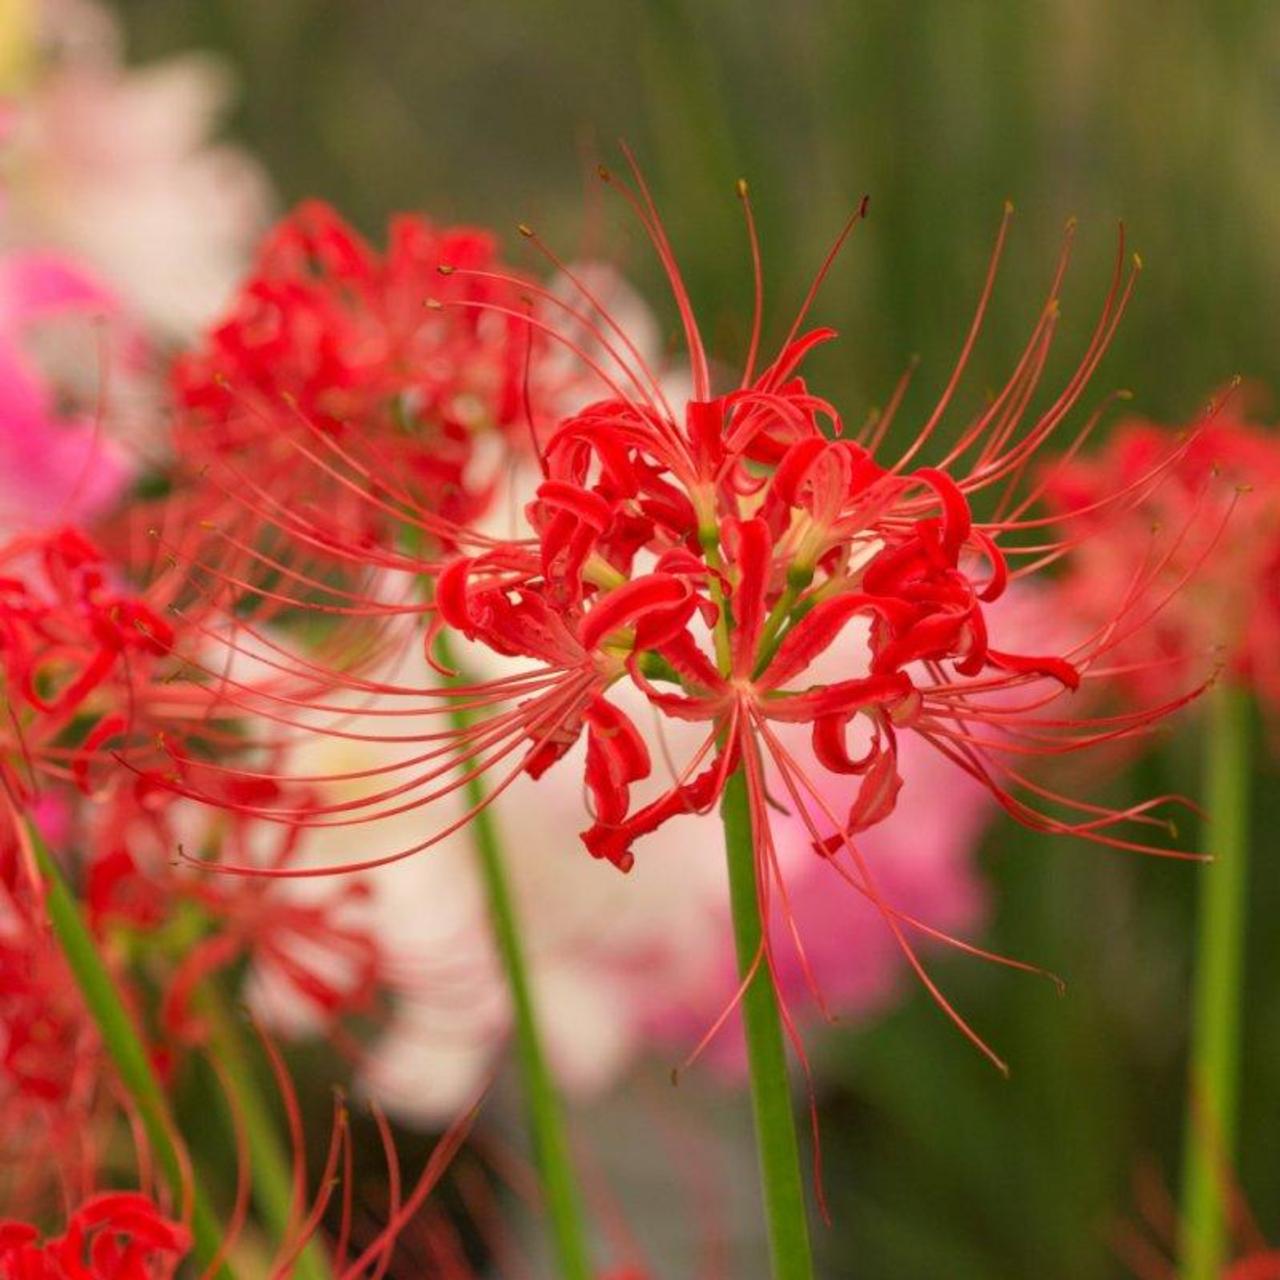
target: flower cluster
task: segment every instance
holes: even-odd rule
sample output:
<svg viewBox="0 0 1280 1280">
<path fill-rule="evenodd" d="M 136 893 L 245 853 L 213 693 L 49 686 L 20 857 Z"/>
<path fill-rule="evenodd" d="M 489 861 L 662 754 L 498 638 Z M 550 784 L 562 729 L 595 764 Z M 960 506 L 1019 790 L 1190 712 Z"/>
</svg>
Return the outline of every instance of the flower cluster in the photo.
<svg viewBox="0 0 1280 1280">
<path fill-rule="evenodd" d="M 11 711 L 1 737 L 0 763 L 10 796 L 26 795 L 29 782 L 41 773 L 90 791 L 90 762 L 104 744 L 131 735 L 152 736 L 163 731 L 161 663 L 172 653 L 175 631 L 145 600 L 117 588 L 104 554 L 79 530 L 67 526 L 47 535 L 14 538 L 0 549 L 0 666 Z"/>
<path fill-rule="evenodd" d="M 171 1280 L 190 1248 L 190 1234 L 184 1227 L 166 1218 L 149 1198 L 139 1193 L 99 1193 L 82 1203 L 70 1217 L 63 1235 L 43 1240 L 36 1229 L 25 1223 L 0 1220 L 0 1276 L 5 1280 Z"/>
<path fill-rule="evenodd" d="M 481 516 L 493 492 L 481 443 L 489 431 L 527 445 L 549 364 L 528 320 L 532 287 L 502 267 L 492 235 L 471 227 L 439 228 L 418 215 L 401 215 L 391 222 L 386 251 L 376 251 L 326 205 L 314 201 L 298 207 L 267 236 L 226 317 L 211 330 L 203 344 L 178 360 L 174 372 L 178 449 L 207 497 L 229 487 L 251 485 L 259 510 L 274 514 L 295 506 L 331 540 L 382 541 L 407 502 L 431 514 L 422 533 L 437 534 Z M 225 522 L 233 505 L 224 496 L 213 508 Z M 439 271 L 446 264 L 460 269 L 447 279 Z M 359 472 L 359 489 L 354 492 L 350 470 Z"/>
<path fill-rule="evenodd" d="M 229 697 L 237 715 L 266 714 L 303 735 L 326 730 L 298 708 L 333 712 L 335 735 L 346 736 L 342 699 L 367 697 L 405 731 L 379 735 L 404 747 L 397 762 L 343 778 L 343 799 L 293 811 L 246 802 L 237 812 L 312 828 L 347 828 L 425 807 L 487 775 L 491 792 L 407 847 L 280 875 L 371 869 L 439 844 L 523 775 L 540 778 L 581 742 L 590 819 L 581 840 L 592 856 L 630 870 L 638 842 L 678 816 L 710 812 L 739 770 L 746 781 L 764 915 L 791 916 L 769 810 L 788 811 L 844 886 L 874 905 L 919 973 L 909 932 L 946 936 L 885 898 L 858 838 L 893 812 L 901 785 L 899 741 L 913 733 L 1025 824 L 1129 849 L 1153 848 L 1125 825 L 1154 823 L 1149 803 L 1116 812 L 1053 792 L 1027 762 L 1138 734 L 1196 690 L 1107 718 L 1071 713 L 1063 703 L 1136 624 L 1132 594 L 1106 623 L 1067 638 L 1061 625 L 1046 651 L 1004 642 L 1000 598 L 1076 544 L 1076 533 L 1046 541 L 1045 481 L 1022 482 L 1077 406 L 1108 345 L 1135 282 L 1121 246 L 1110 288 L 1079 364 L 1045 409 L 1031 411 L 1057 327 L 1071 232 L 1032 332 L 1007 382 L 929 464 L 920 455 L 938 438 L 985 318 L 1007 229 L 1007 213 L 970 331 L 940 399 L 899 457 L 884 457 L 907 379 L 879 418 L 851 436 L 837 407 L 808 387 L 803 361 L 835 333 L 805 325 L 824 267 L 773 359 L 762 363 L 758 310 L 742 375 L 727 391 L 713 387 L 712 367 L 672 250 L 642 180 L 635 189 L 619 182 L 658 250 L 684 327 L 692 392 L 679 404 L 585 285 L 575 312 L 591 347 L 573 344 L 605 393 L 537 433 L 537 491 L 525 510 L 529 536 L 503 538 L 456 526 L 423 554 L 404 530 L 440 529 L 439 510 L 401 488 L 395 505 L 382 500 L 389 479 L 351 461 L 319 464 L 369 510 L 397 510 L 402 524 L 369 549 L 353 520 L 326 529 L 329 554 L 383 570 L 360 594 L 347 579 L 316 601 L 317 575 L 305 565 L 321 535 L 259 505 L 257 568 L 279 573 L 279 599 L 342 617 L 347 665 L 322 669 L 313 654 L 280 645 L 249 623 L 243 575 L 222 578 L 238 605 L 237 631 L 272 649 L 277 682 L 268 688 L 237 684 Z M 696 726 L 696 743 L 661 776 L 644 733 L 617 695 L 629 685 L 660 724 Z M 449 676 L 447 689 L 416 677 L 388 676 L 388 647 L 370 641 L 393 633 L 402 671 L 413 635 L 392 625 L 431 609 L 426 658 Z M 445 262 L 433 312 L 509 316 L 508 308 L 456 296 L 493 273 Z M 456 674 L 432 641 L 457 635 L 513 665 L 487 682 Z M 1155 458 L 1140 485 L 1110 494 L 1089 511 L 1125 510 L 1170 464 Z M 219 803 L 198 761 L 182 778 L 184 795 Z M 546 318 L 526 311 L 530 328 L 552 344 L 567 342 Z M 1093 430 L 1100 408 L 1076 430 L 1077 441 Z"/>
<path fill-rule="evenodd" d="M 382 953 L 368 932 L 347 921 L 365 889 L 355 880 L 310 903 L 293 902 L 174 863 L 176 848 L 235 847 L 269 867 L 287 864 L 294 852 L 288 831 L 273 830 L 258 840 L 231 820 L 211 823 L 157 781 L 160 770 L 180 771 L 187 752 L 228 754 L 240 747 L 237 733 L 209 719 L 210 693 L 174 659 L 175 627 L 166 617 L 164 584 L 142 595 L 125 585 L 122 571 L 80 530 L 69 527 L 14 539 L 0 548 L 0 682 L 7 713 L 0 737 L 4 808 L 0 855 L 4 893 L 0 940 L 0 1099 L 15 1135 L 34 1117 L 53 1150 L 88 1141 L 101 1100 L 102 1048 L 46 923 L 24 818 L 30 818 L 78 883 L 91 927 L 109 955 L 126 935 L 148 935 L 153 959 L 147 981 L 136 985 L 123 965 L 117 979 L 145 1018 L 154 993 L 153 1050 L 160 1063 L 205 1037 L 189 1006 L 200 983 L 248 959 L 279 980 L 330 1029 L 348 1015 L 370 1011 L 385 974 Z M 228 791 L 268 799 L 279 787 L 230 778 Z"/>
<path fill-rule="evenodd" d="M 1074 549 L 1062 587 L 1064 601 L 1076 616 L 1095 622 L 1144 582 L 1148 592 L 1138 606 L 1151 616 L 1149 625 L 1133 629 L 1120 650 L 1126 680 L 1141 697 L 1162 696 L 1196 672 L 1224 665 L 1232 679 L 1247 683 L 1272 710 L 1280 705 L 1280 436 L 1246 416 L 1247 392 L 1231 390 L 1200 429 L 1187 435 L 1143 420 L 1122 424 L 1098 454 L 1057 463 L 1047 469 L 1050 502 L 1066 517 L 1096 524 L 1093 534 Z M 1120 518 L 1099 521 L 1095 515 L 1105 494 L 1127 490 L 1139 496 Z M 1173 452 L 1177 459 L 1159 486 L 1147 483 L 1152 464 Z M 1177 542 L 1161 554 L 1158 539 L 1158 530 L 1178 530 Z"/>
<path fill-rule="evenodd" d="M 101 1117 L 112 1108 L 110 1072 L 100 1038 L 81 1000 L 65 960 L 49 932 L 41 907 L 15 861 L 16 850 L 6 844 L 0 851 L 7 865 L 0 886 L 0 1125 L 6 1171 L 3 1184 L 7 1214 L 23 1206 L 40 1206 L 57 1192 L 73 1199 L 84 1194 L 101 1157 Z"/>
</svg>

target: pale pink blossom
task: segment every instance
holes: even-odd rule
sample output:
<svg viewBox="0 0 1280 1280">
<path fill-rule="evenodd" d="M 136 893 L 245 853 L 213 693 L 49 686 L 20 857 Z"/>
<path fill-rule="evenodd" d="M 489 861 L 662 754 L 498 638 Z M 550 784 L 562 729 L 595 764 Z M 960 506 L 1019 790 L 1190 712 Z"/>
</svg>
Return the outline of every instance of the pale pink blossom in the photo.
<svg viewBox="0 0 1280 1280">
<path fill-rule="evenodd" d="M 8 205 L 0 222 L 0 242 L 62 248 L 88 263 L 117 290 L 128 308 L 160 332 L 182 335 L 210 318 L 223 304 L 244 265 L 269 209 L 268 185 L 258 165 L 239 147 L 210 142 L 228 100 L 231 86 L 224 66 L 208 56 L 193 53 L 134 70 L 122 64 L 120 32 L 108 10 L 90 0 L 34 0 L 38 46 L 24 74 L 25 89 L 8 100 L 4 165 Z"/>
</svg>

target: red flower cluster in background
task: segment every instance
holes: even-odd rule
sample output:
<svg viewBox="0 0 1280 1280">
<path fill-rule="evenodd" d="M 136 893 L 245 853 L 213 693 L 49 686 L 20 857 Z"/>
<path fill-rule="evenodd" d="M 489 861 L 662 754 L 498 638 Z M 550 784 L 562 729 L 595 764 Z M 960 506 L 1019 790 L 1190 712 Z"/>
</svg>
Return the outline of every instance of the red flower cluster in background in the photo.
<svg viewBox="0 0 1280 1280">
<path fill-rule="evenodd" d="M 127 587 L 124 566 L 112 563 L 80 530 L 65 528 L 46 535 L 16 537 L 0 550 L 0 685 L 6 702 L 0 737 L 3 823 L 0 827 L 0 1128 L 6 1153 L 5 1201 L 9 1211 L 26 1206 L 37 1221 L 45 1204 L 94 1195 L 112 1135 L 132 1108 L 45 913 L 43 880 L 35 868 L 25 819 L 32 819 L 77 892 L 103 959 L 139 1027 L 157 1072 L 168 1077 L 182 1055 L 206 1045 L 206 1028 L 194 1010 L 201 983 L 224 981 L 241 962 L 289 990 L 314 1023 L 340 1037 L 343 1018 L 373 1011 L 384 981 L 384 957 L 370 933 L 345 921 L 365 887 L 354 880 L 304 904 L 247 882 L 212 880 L 174 858 L 184 839 L 206 852 L 215 841 L 272 866 L 289 861 L 293 851 L 288 829 L 267 828 L 257 840 L 246 824 L 195 813 L 159 775 L 180 768 L 187 752 L 227 754 L 244 748 L 243 732 L 208 719 L 213 702 L 200 674 L 173 657 L 176 633 L 189 620 L 171 615 L 164 580 L 144 592 Z M 120 1221 L 75 1216 L 65 1236 L 45 1244 L 13 1227 L 0 1275 L 150 1278 L 172 1272 L 152 1269 L 150 1245 L 119 1243 Z M 95 1270 L 53 1269 L 78 1255 L 90 1225 L 103 1227 L 86 1249 Z M 279 792 L 276 784 L 232 778 L 226 786 L 263 800 Z M 146 941 L 146 969 L 136 969 L 129 959 L 139 938 Z"/>
<path fill-rule="evenodd" d="M 65 1232 L 59 1237 L 43 1240 L 36 1229 L 24 1223 L 0 1221 L 0 1280 L 171 1280 L 190 1248 L 190 1234 L 184 1227 L 166 1218 L 149 1198 L 138 1193 L 100 1193 L 86 1200 L 69 1218 Z"/>
<path fill-rule="evenodd" d="M 476 455 L 477 438 L 494 431 L 524 448 L 548 397 L 544 338 L 529 322 L 536 287 L 501 264 L 493 235 L 471 227 L 441 228 L 414 214 L 393 219 L 385 252 L 376 251 L 326 205 L 314 201 L 301 205 L 268 235 L 228 314 L 197 348 L 175 362 L 175 444 L 185 468 L 198 476 L 194 486 L 224 521 L 234 504 L 220 487 L 248 483 L 264 511 L 282 513 L 295 505 L 347 538 L 386 525 L 406 499 L 432 513 L 431 531 L 476 519 L 490 498 L 492 478 Z M 340 471 L 344 461 L 359 465 L 367 492 L 355 496 Z M 217 479 L 199 482 L 200 467 L 217 464 Z M 466 269 L 442 276 L 442 264 Z"/>
<path fill-rule="evenodd" d="M 1073 550 L 1062 589 L 1064 605 L 1079 617 L 1097 620 L 1119 600 L 1138 595 L 1133 612 L 1144 624 L 1129 628 L 1117 650 L 1118 673 L 1144 696 L 1160 696 L 1195 673 L 1223 665 L 1231 677 L 1249 685 L 1272 711 L 1280 709 L 1280 439 L 1275 430 L 1250 420 L 1246 413 L 1250 390 L 1228 392 L 1221 406 L 1192 434 L 1140 420 L 1120 425 L 1099 453 L 1046 467 L 1049 497 L 1057 511 L 1096 526 Z M 1136 494 L 1124 513 L 1101 521 L 1095 514 L 1106 496 L 1119 490 Z M 1149 483 L 1150 467 L 1176 449 L 1176 461 L 1158 486 Z M 1160 531 L 1175 531 L 1173 541 Z"/>
<path fill-rule="evenodd" d="M 82 1001 L 70 971 L 12 847 L 0 846 L 0 854 L 7 864 L 0 889 L 0 1131 L 5 1149 L 5 1212 L 36 1210 L 56 1197 L 78 1198 L 91 1192 L 102 1155 L 103 1123 L 115 1110 L 111 1070 L 100 1036 Z"/>
<path fill-rule="evenodd" d="M 39 773 L 89 789 L 90 760 L 103 744 L 131 733 L 157 731 L 148 697 L 158 665 L 173 650 L 174 628 L 142 599 L 119 588 L 104 554 L 79 530 L 66 528 L 47 535 L 14 538 L 0 549 L 0 664 L 9 701 L 7 723 L 0 727 L 0 767 L 11 796 L 24 796 Z M 67 730 L 78 727 L 74 746 L 66 744 Z"/>
</svg>

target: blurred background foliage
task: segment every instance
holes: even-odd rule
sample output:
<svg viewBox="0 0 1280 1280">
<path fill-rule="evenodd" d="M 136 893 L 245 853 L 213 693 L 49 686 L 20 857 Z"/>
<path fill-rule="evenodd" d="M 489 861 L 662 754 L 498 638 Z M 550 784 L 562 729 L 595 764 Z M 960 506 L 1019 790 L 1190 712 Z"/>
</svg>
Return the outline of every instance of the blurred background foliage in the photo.
<svg viewBox="0 0 1280 1280">
<path fill-rule="evenodd" d="M 751 284 L 734 179 L 749 177 L 763 240 L 771 332 L 780 337 L 842 220 L 867 192 L 872 212 L 831 277 L 815 313 L 844 339 L 819 357 L 814 378 L 854 424 L 885 398 L 912 354 L 923 359 L 900 426 L 908 432 L 945 381 L 971 312 L 1006 197 L 1018 210 L 991 321 L 964 390 L 970 407 L 1003 378 L 1043 298 L 1065 221 L 1080 217 L 1078 254 L 1066 295 L 1057 370 L 1070 369 L 1105 293 L 1119 219 L 1147 265 L 1134 302 L 1093 392 L 1132 387 L 1135 412 L 1184 422 L 1234 373 L 1280 385 L 1280 7 L 1268 0 L 1199 5 L 1095 0 L 703 1 L 495 0 L 118 0 L 136 60 L 198 45 L 228 57 L 242 92 L 233 128 L 264 157 L 285 200 L 323 195 L 375 236 L 390 211 L 407 207 L 505 229 L 528 220 L 563 252 L 610 251 L 673 323 L 656 266 L 634 226 L 594 178 L 596 160 L 618 164 L 617 137 L 634 145 L 657 196 L 706 325 L 726 359 L 742 351 Z M 873 1028 L 833 1031 L 819 1051 L 831 1228 L 819 1234 L 830 1277 L 1085 1280 L 1122 1274 L 1108 1235 L 1136 1212 L 1130 1177 L 1147 1160 L 1172 1184 L 1179 1138 L 1194 867 L 1102 853 L 998 827 L 983 854 L 996 890 L 989 944 L 1050 966 L 1070 984 L 1061 1001 L 1050 985 L 951 956 L 935 972 L 1014 1069 L 1007 1083 L 971 1051 L 918 992 Z M 1276 999 L 1280 863 L 1255 858 L 1242 1184 L 1272 1237 L 1280 1236 L 1280 1006 Z M 1197 788 L 1194 723 L 1184 718 L 1157 755 L 1128 770 L 1116 761 L 1114 793 Z M 1280 817 L 1276 768 L 1263 764 L 1256 838 L 1263 854 Z"/>
</svg>

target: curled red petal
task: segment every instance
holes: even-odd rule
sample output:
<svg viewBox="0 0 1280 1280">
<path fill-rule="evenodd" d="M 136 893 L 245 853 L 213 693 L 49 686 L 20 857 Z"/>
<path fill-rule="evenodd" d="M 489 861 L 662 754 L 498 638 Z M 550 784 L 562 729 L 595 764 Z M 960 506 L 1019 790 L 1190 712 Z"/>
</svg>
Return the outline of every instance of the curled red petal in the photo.
<svg viewBox="0 0 1280 1280">
<path fill-rule="evenodd" d="M 649 574 L 633 580 L 607 593 L 588 613 L 581 627 L 580 636 L 583 647 L 589 651 L 597 648 L 604 639 L 618 631 L 645 622 L 649 632 L 646 648 L 665 642 L 659 636 L 667 627 L 671 616 L 683 614 L 682 627 L 696 608 L 696 601 L 687 582 L 671 575 Z"/>
<path fill-rule="evenodd" d="M 847 592 L 817 605 L 786 634 L 776 653 L 758 681 L 758 687 L 766 690 L 778 688 L 806 670 L 839 636 L 844 627 L 860 614 L 882 618 L 894 627 L 904 624 L 913 614 L 911 606 L 895 599 L 856 592 Z"/>
<path fill-rule="evenodd" d="M 625 713 L 602 697 L 596 697 L 586 710 L 585 717 L 588 727 L 586 781 L 594 799 L 597 822 L 606 825 L 618 823 L 625 817 L 628 805 L 630 784 L 648 776 L 651 770 L 649 754 L 642 738 L 632 721 Z"/>
<path fill-rule="evenodd" d="M 914 471 L 913 477 L 924 482 L 938 495 L 943 511 L 943 545 L 953 560 L 969 537 L 972 527 L 972 516 L 968 501 L 953 478 L 945 472 L 933 467 L 924 467 Z"/>
<path fill-rule="evenodd" d="M 615 823 L 597 822 L 582 834 L 583 843 L 594 857 L 608 860 L 625 873 L 635 864 L 631 847 L 637 839 L 655 830 L 671 818 L 687 813 L 704 812 L 715 802 L 732 767 L 717 759 L 689 783 L 672 787 L 657 799 L 631 815 Z"/>
<path fill-rule="evenodd" d="M 1081 678 L 1079 670 L 1067 659 L 1051 656 L 1014 655 L 988 649 L 986 655 L 988 662 L 999 669 L 1019 674 L 1042 675 L 1056 680 L 1068 689 L 1073 691 L 1079 688 Z"/>
<path fill-rule="evenodd" d="M 833 834 L 815 845 L 818 852 L 831 856 L 838 854 L 847 844 L 849 837 L 881 822 L 893 812 L 903 781 L 897 769 L 896 748 L 890 739 L 890 744 L 878 752 L 863 772 L 856 798 L 851 806 L 844 830 Z"/>
</svg>

